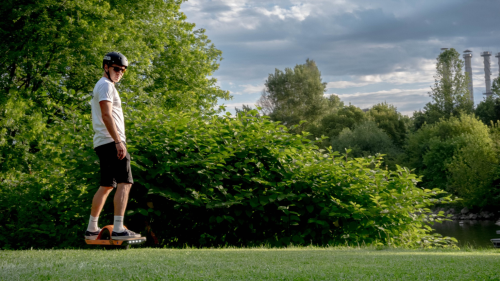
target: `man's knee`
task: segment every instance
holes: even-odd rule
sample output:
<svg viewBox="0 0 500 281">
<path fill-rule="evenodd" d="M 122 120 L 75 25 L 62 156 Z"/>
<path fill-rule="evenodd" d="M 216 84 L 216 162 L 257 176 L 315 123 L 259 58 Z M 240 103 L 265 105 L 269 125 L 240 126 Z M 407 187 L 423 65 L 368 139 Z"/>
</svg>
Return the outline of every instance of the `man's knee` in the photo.
<svg viewBox="0 0 500 281">
<path fill-rule="evenodd" d="M 96 192 L 96 196 L 98 194 L 106 193 L 110 193 L 113 189 L 113 186 L 100 186 L 98 192 Z"/>
<path fill-rule="evenodd" d="M 132 184 L 130 183 L 119 183 L 117 186 L 117 191 L 119 190 L 125 192 L 129 192 L 132 186 Z"/>
</svg>

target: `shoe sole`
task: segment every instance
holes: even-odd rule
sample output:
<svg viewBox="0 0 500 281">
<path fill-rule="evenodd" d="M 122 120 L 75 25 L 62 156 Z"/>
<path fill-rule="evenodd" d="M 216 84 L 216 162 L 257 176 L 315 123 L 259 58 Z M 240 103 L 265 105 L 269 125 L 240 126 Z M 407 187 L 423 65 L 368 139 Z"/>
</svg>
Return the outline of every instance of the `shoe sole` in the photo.
<svg viewBox="0 0 500 281">
<path fill-rule="evenodd" d="M 111 236 L 111 239 L 114 240 L 126 240 L 130 239 L 139 238 L 142 236 L 138 235 L 136 236 Z"/>
</svg>

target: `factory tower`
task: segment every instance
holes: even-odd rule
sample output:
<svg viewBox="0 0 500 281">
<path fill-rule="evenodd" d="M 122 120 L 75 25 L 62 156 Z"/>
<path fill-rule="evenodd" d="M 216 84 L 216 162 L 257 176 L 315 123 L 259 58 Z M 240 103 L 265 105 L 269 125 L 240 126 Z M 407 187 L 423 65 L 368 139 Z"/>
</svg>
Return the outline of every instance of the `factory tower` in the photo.
<svg viewBox="0 0 500 281">
<path fill-rule="evenodd" d="M 465 68 L 466 76 L 467 74 L 469 80 L 468 83 L 468 88 L 470 96 L 470 99 L 474 105 L 473 85 L 472 68 L 471 64 L 472 52 L 473 51 L 467 50 L 465 50 L 463 56 L 463 57 L 465 60 Z M 500 62 L 500 57 L 499 59 L 499 64 Z"/>
<path fill-rule="evenodd" d="M 491 88 L 491 67 L 490 62 L 491 52 L 487 51 L 485 51 L 481 53 L 482 58 L 483 56 L 484 62 L 485 79 L 486 93 L 483 94 L 487 97 L 492 95 Z"/>
</svg>

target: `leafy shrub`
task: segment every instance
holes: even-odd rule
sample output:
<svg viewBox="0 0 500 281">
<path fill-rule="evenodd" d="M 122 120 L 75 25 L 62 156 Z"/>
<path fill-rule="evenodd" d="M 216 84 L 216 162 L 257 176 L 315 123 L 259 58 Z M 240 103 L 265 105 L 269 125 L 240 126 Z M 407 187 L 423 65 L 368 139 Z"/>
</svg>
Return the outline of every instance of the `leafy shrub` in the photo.
<svg viewBox="0 0 500 281">
<path fill-rule="evenodd" d="M 45 128 L 45 119 L 37 109 L 32 101 L 17 99 L 13 96 L 5 95 L 8 98 L 2 106 L 2 110 L 0 110 L 0 173 L 12 170 L 22 171 L 28 174 L 31 168 L 30 164 L 33 160 L 34 155 L 30 152 L 31 146 L 41 135 Z"/>
<path fill-rule="evenodd" d="M 256 110 L 241 114 L 236 117 L 202 115 L 194 110 L 183 113 L 165 111 L 160 108 L 142 108 L 138 107 L 126 109 L 126 125 L 135 181 L 125 221 L 130 228 L 147 234 L 145 223 L 154 231 L 161 245 L 175 246 L 190 245 L 201 246 L 270 244 L 268 245 L 311 244 L 376 243 L 411 246 L 426 245 L 433 240 L 425 223 L 440 219 L 435 216 L 427 216 L 428 207 L 435 203 L 444 203 L 450 200 L 439 189 L 431 190 L 416 187 L 418 178 L 403 167 L 391 172 L 380 168 L 380 158 L 373 157 L 350 160 L 336 153 L 321 151 L 304 135 L 289 134 L 284 126 L 256 116 Z M 60 119 L 39 140 L 32 174 L 11 172 L 2 174 L 0 185 L 0 240 L 5 248 L 41 248 L 82 246 L 82 233 L 87 222 L 92 196 L 98 186 L 97 159 L 93 151 L 89 115 L 67 111 L 64 120 Z M 101 224 L 111 220 L 112 204 L 108 203 L 100 219 Z M 450 240 L 437 240 L 447 245 Z"/>
<path fill-rule="evenodd" d="M 500 101 L 497 97 L 493 96 L 487 96 L 485 99 L 478 104 L 475 110 L 476 115 L 484 124 L 489 125 L 500 120 L 500 114 L 499 116 L 500 110 Z"/>
<path fill-rule="evenodd" d="M 468 206 L 479 206 L 492 205 L 498 202 L 499 191 L 496 187 L 492 186 L 493 182 L 498 176 L 498 160 L 492 146 L 492 142 L 488 139 L 484 140 L 478 139 L 478 135 L 466 135 L 463 139 L 465 144 L 455 152 L 453 158 L 447 166 L 449 174 L 448 180 L 449 190 L 453 191 L 464 200 L 464 204 Z"/>
<path fill-rule="evenodd" d="M 406 140 L 407 134 L 408 134 L 411 121 L 409 117 L 401 114 L 397 110 L 395 106 L 385 103 L 381 103 L 373 106 L 367 113 L 371 120 L 372 120 L 376 123 L 378 128 L 382 129 L 390 138 L 394 144 L 398 147 L 402 147 Z"/>
<path fill-rule="evenodd" d="M 394 144 L 390 137 L 372 121 L 366 121 L 356 125 L 353 130 L 346 128 L 340 133 L 338 137 L 334 138 L 331 143 L 333 150 L 341 151 L 345 151 L 345 149 L 351 149 L 351 155 L 354 157 L 365 157 L 379 153 L 394 155 L 400 153 L 398 149 Z"/>
<path fill-rule="evenodd" d="M 432 125 L 425 125 L 418 131 L 410 136 L 406 150 L 410 166 L 417 169 L 417 173 L 423 175 L 424 186 L 428 188 L 441 188 L 464 198 L 464 204 L 470 206 L 487 204 L 484 197 L 488 190 L 492 191 L 492 183 L 496 177 L 498 166 L 498 162 L 495 158 L 496 153 L 494 149 L 492 140 L 487 126 L 473 116 L 463 115 L 458 118 L 453 116 L 448 120 L 442 120 Z"/>
<path fill-rule="evenodd" d="M 325 153 L 316 149 L 315 145 L 303 135 L 294 135 L 287 133 L 286 128 L 263 118 L 254 117 L 256 110 L 233 118 L 226 116 L 201 116 L 194 112 L 178 114 L 170 114 L 165 118 L 137 116 L 131 118 L 130 128 L 135 126 L 135 136 L 142 135 L 142 140 L 136 139 L 130 147 L 136 166 L 141 168 L 137 181 L 143 188 L 142 197 L 137 203 L 135 211 L 129 211 L 134 216 L 149 216 L 155 233 L 168 245 L 180 245 L 187 244 L 204 246 L 266 244 L 274 245 L 301 244 L 339 244 L 355 242 L 416 245 L 427 232 L 424 226 L 426 207 L 438 202 L 447 202 L 449 197 L 433 198 L 442 194 L 440 190 L 426 190 L 416 187 L 417 177 L 406 169 L 400 168 L 393 172 L 379 169 L 380 161 L 375 157 L 347 160 L 336 153 Z"/>
<path fill-rule="evenodd" d="M 13 98 L 7 104 L 6 113 L 15 112 L 15 116 L 8 116 L 0 120 L 3 130 L 17 133 L 3 135 L 5 141 L 1 146 L 3 158 L 2 169 L 0 175 L 0 247 L 5 248 L 24 249 L 32 247 L 39 248 L 68 247 L 81 245 L 84 228 L 88 217 L 93 193 L 98 187 L 98 160 L 92 149 L 92 132 L 88 125 L 91 116 L 68 112 L 61 118 L 53 113 L 62 111 L 58 106 L 47 105 L 47 109 L 52 117 L 52 122 L 48 127 L 46 118 L 43 118 L 25 102 L 15 102 Z M 17 122 L 18 127 L 10 127 L 9 118 Z M 23 122 L 28 122 L 29 126 L 18 126 Z M 14 110 L 10 110 L 10 103 L 16 106 Z"/>
<path fill-rule="evenodd" d="M 321 143 L 319 143 L 320 147 L 325 148 L 331 146 L 331 141 L 341 133 L 343 129 L 348 128 L 352 130 L 358 124 L 368 119 L 367 118 L 366 114 L 359 108 L 353 105 L 346 106 L 342 103 L 340 103 L 334 108 L 330 108 L 317 124 L 309 124 L 307 131 L 317 138 L 324 136 L 328 137 L 328 139 L 323 139 Z M 336 105 L 334 102 L 336 98 L 330 98 L 331 105 Z"/>
</svg>

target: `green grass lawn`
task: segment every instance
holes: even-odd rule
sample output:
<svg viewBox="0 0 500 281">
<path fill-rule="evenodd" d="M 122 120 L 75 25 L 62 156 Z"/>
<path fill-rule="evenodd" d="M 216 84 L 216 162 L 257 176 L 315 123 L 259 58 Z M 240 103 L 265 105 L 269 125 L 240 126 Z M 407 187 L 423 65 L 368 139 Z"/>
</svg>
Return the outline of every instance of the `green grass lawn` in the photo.
<svg viewBox="0 0 500 281">
<path fill-rule="evenodd" d="M 109 250 L 50 250 L 0 251 L 0 280 L 167 280 L 207 280 L 211 279 L 230 280 L 261 280 L 265 279 L 276 280 L 500 280 L 500 250 L 495 249 L 481 250 L 403 250 L 393 249 L 377 250 L 373 248 L 356 249 L 338 248 L 309 248 L 272 249 L 151 249 Z"/>
</svg>

